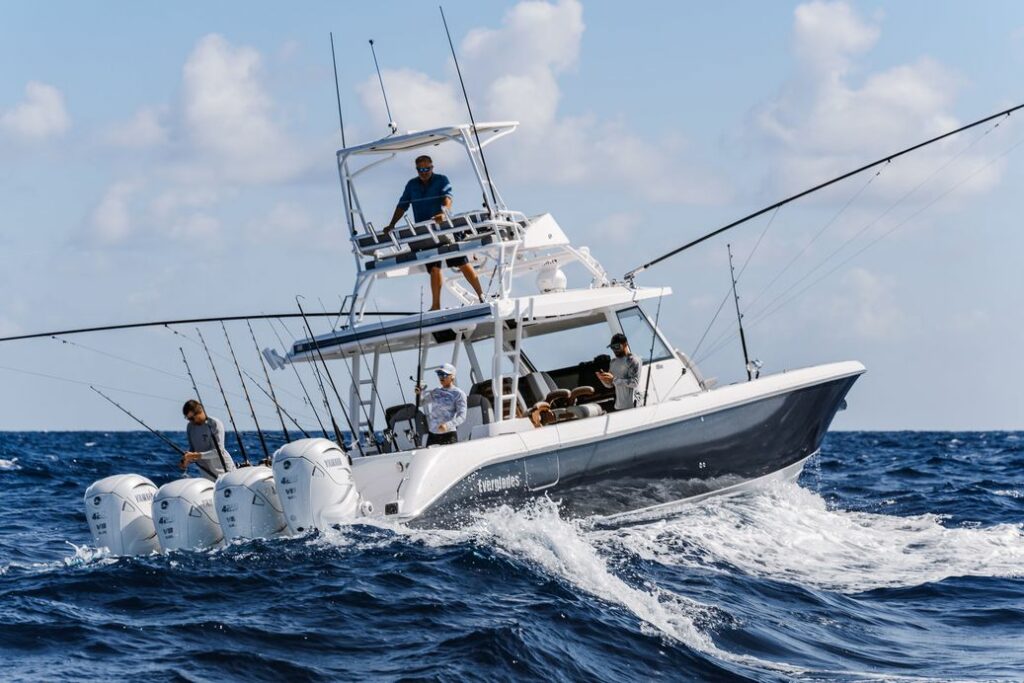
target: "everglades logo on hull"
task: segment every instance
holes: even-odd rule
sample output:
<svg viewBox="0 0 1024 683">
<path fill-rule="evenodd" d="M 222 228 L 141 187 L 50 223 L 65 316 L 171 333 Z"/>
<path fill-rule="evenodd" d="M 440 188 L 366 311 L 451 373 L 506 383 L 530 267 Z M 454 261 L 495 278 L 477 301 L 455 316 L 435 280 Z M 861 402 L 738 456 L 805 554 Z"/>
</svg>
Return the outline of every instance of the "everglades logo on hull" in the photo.
<svg viewBox="0 0 1024 683">
<path fill-rule="evenodd" d="M 521 477 L 517 474 L 512 474 L 486 479 L 482 479 L 477 482 L 478 493 L 490 493 L 513 488 L 517 488 L 521 486 Z"/>
</svg>

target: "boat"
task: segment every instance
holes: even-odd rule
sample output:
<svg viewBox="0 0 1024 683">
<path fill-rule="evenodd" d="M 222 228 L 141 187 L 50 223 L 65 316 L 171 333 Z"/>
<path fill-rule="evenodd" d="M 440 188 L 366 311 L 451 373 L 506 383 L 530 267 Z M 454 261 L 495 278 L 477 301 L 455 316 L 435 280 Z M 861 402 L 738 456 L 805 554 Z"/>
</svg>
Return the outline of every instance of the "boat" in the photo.
<svg viewBox="0 0 1024 683">
<path fill-rule="evenodd" d="M 795 479 L 818 450 L 834 417 L 865 366 L 853 360 L 788 370 L 722 386 L 704 375 L 692 359 L 673 345 L 659 325 L 661 308 L 672 289 L 611 278 L 587 246 L 576 246 L 552 214 L 528 215 L 507 206 L 486 168 L 484 148 L 516 131 L 516 121 L 456 125 L 390 136 L 337 150 L 337 164 L 356 273 L 345 325 L 328 333 L 296 339 L 288 349 L 263 351 L 273 368 L 307 363 L 333 387 L 335 376 L 351 380 L 341 404 L 353 436 L 347 443 L 323 438 L 301 439 L 282 446 L 259 475 L 223 474 L 236 489 L 250 480 L 263 485 L 247 502 L 271 513 L 260 525 L 297 534 L 368 519 L 383 519 L 414 526 L 459 526 L 470 522 L 480 511 L 546 497 L 559 502 L 566 515 L 614 519 L 650 513 L 700 497 L 739 491 L 775 479 Z M 364 213 L 357 188 L 367 172 L 394 159 L 409 159 L 441 145 L 461 146 L 484 199 L 484 206 L 417 223 L 409 219 L 392 230 L 378 230 Z M 384 406 L 385 369 L 401 354 L 413 354 L 421 371 L 447 362 L 459 367 L 459 383 L 467 394 L 467 419 L 458 427 L 456 444 L 427 447 L 423 412 L 414 402 Z M 375 284 L 424 282 L 429 266 L 462 256 L 490 278 L 486 297 L 479 297 L 450 276 L 443 285 L 456 306 L 381 320 L 367 310 Z M 97 523 L 154 536 L 138 523 L 148 501 L 165 499 L 144 476 L 120 475 L 95 483 L 86 496 L 86 508 L 112 511 L 92 525 L 98 545 Z M 597 380 L 595 372 L 608 369 L 607 339 L 625 333 L 633 353 L 643 361 L 636 407 L 613 411 L 614 392 Z M 236 504 L 230 511 L 215 488 L 176 484 L 178 490 L 202 491 L 202 495 L 180 509 L 178 524 L 206 514 L 214 505 L 233 538 L 245 538 Z M 148 498 L 132 514 L 116 501 L 131 501 L 136 489 Z M 543 349 L 571 356 L 569 363 L 545 364 Z M 120 539 L 117 548 L 148 547 L 144 542 Z M 219 535 L 205 533 L 203 546 L 225 542 Z"/>
</svg>

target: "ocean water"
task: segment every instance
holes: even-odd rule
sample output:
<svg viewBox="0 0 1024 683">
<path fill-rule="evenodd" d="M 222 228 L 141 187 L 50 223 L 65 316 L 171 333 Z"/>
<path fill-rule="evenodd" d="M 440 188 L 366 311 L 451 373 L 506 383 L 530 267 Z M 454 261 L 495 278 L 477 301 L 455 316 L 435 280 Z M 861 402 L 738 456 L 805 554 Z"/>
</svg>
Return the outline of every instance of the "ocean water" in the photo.
<svg viewBox="0 0 1024 683">
<path fill-rule="evenodd" d="M 81 499 L 90 482 L 113 473 L 138 472 L 160 483 L 176 477 L 175 456 L 146 433 L 2 433 L 0 445 L 0 680 L 282 681 L 359 680 L 815 680 L 1024 680 L 1024 433 L 980 433 L 832 433 L 797 483 L 686 505 L 669 515 L 618 528 L 560 517 L 557 501 L 543 500 L 522 510 L 503 509 L 480 515 L 472 526 L 458 531 L 425 531 L 385 525 L 362 525 L 316 536 L 235 544 L 220 550 L 113 559 L 92 548 Z"/>
</svg>

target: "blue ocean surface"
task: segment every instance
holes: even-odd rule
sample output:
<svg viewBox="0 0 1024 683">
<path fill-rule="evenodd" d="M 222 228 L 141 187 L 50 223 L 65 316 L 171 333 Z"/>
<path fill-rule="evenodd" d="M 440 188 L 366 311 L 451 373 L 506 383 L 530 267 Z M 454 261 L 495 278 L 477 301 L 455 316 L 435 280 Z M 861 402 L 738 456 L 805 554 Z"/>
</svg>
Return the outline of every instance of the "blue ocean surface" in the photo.
<svg viewBox="0 0 1024 683">
<path fill-rule="evenodd" d="M 456 531 L 426 531 L 376 523 L 300 538 L 238 543 L 219 550 L 115 559 L 93 549 L 83 510 L 83 492 L 92 481 L 115 473 L 138 472 L 160 484 L 177 477 L 176 456 L 147 433 L 2 433 L 0 439 L 0 676 L 2 680 L 291 681 L 350 680 L 710 680 L 1024 680 L 1024 433 L 832 433 L 796 484 L 776 484 L 754 492 L 691 503 L 670 514 L 618 528 L 560 517 L 557 501 L 542 500 L 522 510 L 501 509 L 480 515 L 472 526 Z"/>
</svg>

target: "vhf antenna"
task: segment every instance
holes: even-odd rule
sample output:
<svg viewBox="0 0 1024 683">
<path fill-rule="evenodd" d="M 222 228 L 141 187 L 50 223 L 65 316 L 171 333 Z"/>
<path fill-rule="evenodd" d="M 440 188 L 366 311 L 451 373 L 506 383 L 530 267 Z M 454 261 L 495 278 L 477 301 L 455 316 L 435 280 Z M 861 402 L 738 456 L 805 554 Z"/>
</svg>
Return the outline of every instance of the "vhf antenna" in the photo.
<svg viewBox="0 0 1024 683">
<path fill-rule="evenodd" d="M 736 288 L 737 283 L 735 278 L 735 274 L 731 249 L 731 244 L 727 244 L 727 248 L 729 257 L 730 273 L 730 277 L 732 290 L 737 317 L 740 337 L 746 372 L 749 381 L 753 380 L 752 365 L 749 359 L 747 346 L 742 321 L 743 316 L 740 311 L 738 301 L 738 296 Z"/>
<path fill-rule="evenodd" d="M 484 202 L 488 209 L 489 214 L 494 218 L 495 212 L 495 207 L 498 203 L 495 189 L 490 177 L 479 135 L 460 68 L 453 43 L 442 6 L 438 5 L 446 33 L 464 97 L 474 134 L 477 146 L 493 202 L 493 204 L 488 201 L 486 193 L 484 195 Z"/>
<path fill-rule="evenodd" d="M 369 39 L 369 43 L 380 85 L 388 119 L 388 125 L 391 130 L 391 134 L 396 134 L 398 131 L 398 127 L 391 114 L 389 105 L 378 61 L 375 52 L 374 43 L 374 39 Z"/>
<path fill-rule="evenodd" d="M 347 147 L 342 110 L 340 99 L 340 90 L 333 37 L 333 32 L 329 33 L 330 38 L 336 97 L 340 131 L 343 148 Z M 346 179 L 343 189 L 346 211 L 350 212 L 352 204 L 352 196 L 351 183 Z M 351 221 L 351 215 L 350 214 L 345 222 L 351 224 L 351 229 L 353 236 L 355 233 L 354 222 Z"/>
</svg>

